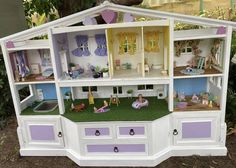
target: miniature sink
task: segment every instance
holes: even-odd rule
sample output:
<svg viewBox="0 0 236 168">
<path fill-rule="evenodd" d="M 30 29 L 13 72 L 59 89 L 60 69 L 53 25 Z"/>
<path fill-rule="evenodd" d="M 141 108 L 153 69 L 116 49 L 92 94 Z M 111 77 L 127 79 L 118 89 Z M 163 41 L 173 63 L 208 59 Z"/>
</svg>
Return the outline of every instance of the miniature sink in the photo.
<svg viewBox="0 0 236 168">
<path fill-rule="evenodd" d="M 58 105 L 58 102 L 53 100 L 54 101 L 44 101 L 42 102 L 33 109 L 34 112 L 43 112 L 41 113 L 46 112 L 50 112 L 56 109 Z"/>
</svg>

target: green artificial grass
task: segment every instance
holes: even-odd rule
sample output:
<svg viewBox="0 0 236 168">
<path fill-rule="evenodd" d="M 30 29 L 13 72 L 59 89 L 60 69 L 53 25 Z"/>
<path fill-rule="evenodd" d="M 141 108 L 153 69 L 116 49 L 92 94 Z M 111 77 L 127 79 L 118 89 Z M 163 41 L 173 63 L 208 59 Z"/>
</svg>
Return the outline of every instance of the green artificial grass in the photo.
<svg viewBox="0 0 236 168">
<path fill-rule="evenodd" d="M 75 100 L 74 104 L 78 104 L 83 103 L 86 105 L 86 109 L 81 112 L 74 112 L 70 110 L 71 102 L 69 101 L 65 101 L 65 104 L 66 112 L 63 116 L 75 122 L 86 122 L 107 121 L 151 121 L 162 117 L 169 114 L 168 105 L 166 101 L 164 100 L 159 100 L 155 97 L 144 97 L 149 101 L 149 105 L 148 107 L 144 107 L 140 109 L 133 109 L 131 105 L 136 98 L 131 99 L 125 98 L 120 98 L 120 102 L 121 102 L 118 107 L 116 105 L 112 105 L 109 107 L 110 111 L 103 113 L 94 113 L 93 107 L 95 106 L 95 107 L 99 108 L 103 106 L 103 101 L 106 100 L 109 102 L 109 99 L 95 99 L 95 105 L 88 105 L 88 101 L 87 99 L 79 100 Z"/>
<path fill-rule="evenodd" d="M 34 112 L 33 109 L 41 102 L 34 102 L 34 103 L 30 108 L 30 106 L 25 109 L 21 112 L 21 115 L 59 115 L 59 108 L 58 107 L 54 110 L 50 112 Z"/>
</svg>

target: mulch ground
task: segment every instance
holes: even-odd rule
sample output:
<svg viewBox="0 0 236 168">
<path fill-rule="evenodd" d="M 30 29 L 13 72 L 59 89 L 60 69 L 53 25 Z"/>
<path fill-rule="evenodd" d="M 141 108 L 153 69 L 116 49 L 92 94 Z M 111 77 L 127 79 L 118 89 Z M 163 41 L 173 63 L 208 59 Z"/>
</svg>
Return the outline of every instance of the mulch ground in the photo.
<svg viewBox="0 0 236 168">
<path fill-rule="evenodd" d="M 0 131 L 0 168 L 80 168 L 75 163 L 66 157 L 20 157 L 19 152 L 19 145 L 16 130 L 17 125 L 15 117 L 12 117 L 8 120 L 6 128 Z M 196 156 L 184 157 L 172 157 L 155 167 L 158 168 L 236 168 L 236 134 L 227 137 L 227 141 L 228 155 L 223 157 L 209 157 L 211 156 L 205 157 Z"/>
</svg>

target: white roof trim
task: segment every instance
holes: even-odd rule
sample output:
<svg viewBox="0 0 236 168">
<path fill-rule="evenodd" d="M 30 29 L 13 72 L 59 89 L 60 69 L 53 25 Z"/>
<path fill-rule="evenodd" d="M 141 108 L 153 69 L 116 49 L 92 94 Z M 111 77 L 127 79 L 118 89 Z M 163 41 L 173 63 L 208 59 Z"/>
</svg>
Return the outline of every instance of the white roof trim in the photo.
<svg viewBox="0 0 236 168">
<path fill-rule="evenodd" d="M 106 1 L 104 3 L 98 6 L 73 14 L 48 23 L 44 24 L 40 26 L 29 29 L 0 39 L 0 41 L 5 41 L 14 39 L 15 40 L 23 40 L 28 39 L 45 34 L 47 33 L 48 29 L 48 28 L 52 27 L 69 26 L 77 23 L 83 21 L 83 19 L 87 16 L 93 16 L 102 11 L 108 9 L 116 11 L 124 12 L 133 14 L 138 15 L 151 17 L 156 18 L 164 18 L 168 19 L 171 18 L 175 20 L 176 21 L 184 22 L 192 24 L 196 24 L 212 26 L 232 26 L 234 31 L 235 29 L 236 31 L 236 23 L 234 22 L 214 19 L 204 18 L 202 17 L 192 16 L 180 14 L 165 12 L 155 10 L 139 8 L 114 4 Z"/>
</svg>

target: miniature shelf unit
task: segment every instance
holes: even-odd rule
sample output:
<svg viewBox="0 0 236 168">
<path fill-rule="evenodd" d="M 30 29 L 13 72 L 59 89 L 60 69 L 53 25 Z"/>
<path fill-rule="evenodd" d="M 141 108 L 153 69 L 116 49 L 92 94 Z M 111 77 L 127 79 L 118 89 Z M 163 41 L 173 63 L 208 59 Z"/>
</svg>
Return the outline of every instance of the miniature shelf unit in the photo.
<svg viewBox="0 0 236 168">
<path fill-rule="evenodd" d="M 81 166 L 154 166 L 172 156 L 186 156 L 195 154 L 204 155 L 226 155 L 225 139 L 226 135 L 225 113 L 228 71 L 230 55 L 231 35 L 234 27 L 233 23 L 189 16 L 185 16 L 131 7 L 126 7 L 106 2 L 99 6 L 37 27 L 0 39 L 18 123 L 17 131 L 20 144 L 20 155 L 25 156 L 67 156 Z M 101 14 L 105 19 L 110 19 L 103 16 L 104 11 L 112 15 L 114 11 L 122 13 L 125 18 L 131 19 L 135 16 L 143 16 L 152 17 L 151 21 L 130 22 L 76 26 L 74 24 Z M 181 22 L 200 25 L 200 29 L 182 30 L 174 30 L 175 23 Z M 136 109 L 131 106 L 141 95 L 143 103 L 148 99 L 148 104 L 140 109 Z M 103 110 L 103 113 L 94 113 L 98 109 Z M 109 112 L 103 109 L 107 109 L 106 103 L 108 103 Z M 38 37 L 43 37 L 38 41 Z"/>
</svg>

